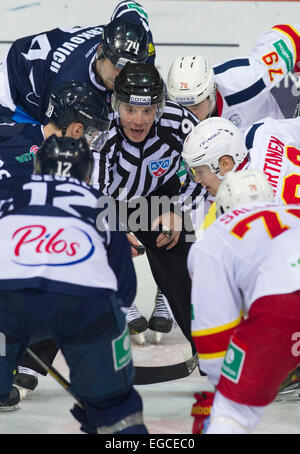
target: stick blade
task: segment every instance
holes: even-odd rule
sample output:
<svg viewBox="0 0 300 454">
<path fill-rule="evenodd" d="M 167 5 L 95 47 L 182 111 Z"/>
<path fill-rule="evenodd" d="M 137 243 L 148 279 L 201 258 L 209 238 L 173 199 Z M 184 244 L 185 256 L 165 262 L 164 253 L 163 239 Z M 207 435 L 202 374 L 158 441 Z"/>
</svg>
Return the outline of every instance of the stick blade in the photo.
<svg viewBox="0 0 300 454">
<path fill-rule="evenodd" d="M 150 367 L 152 366 L 135 366 L 135 374 L 134 385 L 143 385 L 152 384 L 175 380 L 179 379 L 184 378 L 190 375 L 198 365 L 198 355 L 196 354 L 185 361 L 178 363 L 166 366 Z"/>
</svg>

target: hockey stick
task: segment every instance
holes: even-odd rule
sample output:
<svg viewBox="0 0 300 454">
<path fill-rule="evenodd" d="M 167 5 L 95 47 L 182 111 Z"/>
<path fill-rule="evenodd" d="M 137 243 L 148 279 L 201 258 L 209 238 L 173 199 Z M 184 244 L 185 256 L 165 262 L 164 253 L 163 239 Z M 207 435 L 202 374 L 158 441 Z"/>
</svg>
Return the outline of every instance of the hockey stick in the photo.
<svg viewBox="0 0 300 454">
<path fill-rule="evenodd" d="M 293 117 L 294 118 L 300 117 L 300 99 L 299 99 L 296 106 Z"/>
<path fill-rule="evenodd" d="M 135 374 L 134 385 L 143 385 L 159 383 L 183 378 L 189 376 L 194 370 L 198 364 L 198 354 L 196 353 L 195 355 L 188 359 L 182 362 L 170 365 L 153 367 L 149 366 L 135 366 Z"/>
<path fill-rule="evenodd" d="M 84 409 L 83 405 L 82 404 L 75 395 L 71 392 L 70 388 L 70 384 L 54 367 L 50 366 L 49 366 L 45 363 L 29 348 L 27 348 L 27 352 L 43 369 L 47 372 L 65 389 L 76 401 L 76 402 L 80 408 Z"/>
<path fill-rule="evenodd" d="M 183 378 L 189 376 L 195 369 L 198 363 L 198 358 L 197 353 L 187 360 L 182 362 L 166 366 L 159 366 L 155 367 L 147 366 L 135 366 L 135 374 L 134 385 L 143 385 L 159 383 Z M 27 353 L 47 372 L 75 399 L 80 407 L 83 408 L 83 406 L 75 395 L 70 391 L 70 384 L 53 366 L 49 366 L 42 361 L 30 348 L 27 348 Z"/>
</svg>

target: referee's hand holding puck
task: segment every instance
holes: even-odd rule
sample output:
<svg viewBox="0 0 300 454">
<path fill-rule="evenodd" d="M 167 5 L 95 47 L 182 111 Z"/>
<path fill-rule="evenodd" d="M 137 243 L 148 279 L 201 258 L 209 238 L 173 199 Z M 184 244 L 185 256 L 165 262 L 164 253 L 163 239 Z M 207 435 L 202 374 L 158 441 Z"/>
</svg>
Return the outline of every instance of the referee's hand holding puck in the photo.
<svg viewBox="0 0 300 454">
<path fill-rule="evenodd" d="M 169 250 L 175 246 L 178 242 L 182 228 L 182 221 L 181 217 L 176 214 L 177 213 L 169 212 L 160 216 L 153 222 L 152 226 L 152 230 L 155 230 L 160 223 L 162 226 L 162 232 L 158 236 L 156 241 L 157 247 L 162 247 L 167 245 L 166 250 Z"/>
</svg>

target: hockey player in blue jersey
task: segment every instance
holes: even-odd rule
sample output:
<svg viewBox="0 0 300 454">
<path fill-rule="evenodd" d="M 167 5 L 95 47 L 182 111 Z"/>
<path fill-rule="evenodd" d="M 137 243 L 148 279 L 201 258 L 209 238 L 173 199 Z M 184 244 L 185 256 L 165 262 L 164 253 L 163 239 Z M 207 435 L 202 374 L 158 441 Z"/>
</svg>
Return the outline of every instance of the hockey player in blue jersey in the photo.
<svg viewBox="0 0 300 454">
<path fill-rule="evenodd" d="M 54 134 L 58 137 L 64 136 L 77 139 L 84 135 L 94 153 L 96 159 L 102 147 L 105 144 L 110 123 L 107 106 L 98 91 L 92 86 L 86 83 L 71 81 L 58 86 L 51 94 L 47 112 L 49 120 L 47 125 L 18 124 L 10 121 L 6 124 L 0 124 L 0 199 L 9 198 L 9 191 L 17 177 L 23 177 L 30 176 L 33 171 L 34 158 L 42 141 Z M 35 389 L 38 383 L 38 373 L 45 375 L 45 373 L 28 354 L 20 362 L 15 374 L 14 383 L 19 388 L 21 398 L 25 397 L 26 393 Z M 44 340 L 33 345 L 33 351 L 47 363 L 52 363 L 58 350 L 56 344 L 51 340 Z M 2 408 L 0 403 L 0 412 Z"/>
<path fill-rule="evenodd" d="M 27 122 L 32 123 L 39 122 L 43 124 L 47 121 L 46 113 L 51 91 L 57 86 L 69 80 L 76 80 L 92 83 L 100 92 L 106 102 L 110 105 L 110 97 L 115 77 L 127 61 L 138 62 L 154 62 L 155 53 L 153 42 L 149 48 L 149 42 L 152 38 L 147 22 L 146 13 L 141 16 L 142 6 L 129 1 L 132 6 L 124 13 L 123 1 L 114 13 L 114 19 L 108 25 L 89 27 L 75 27 L 69 30 L 58 28 L 48 31 L 16 40 L 12 45 L 5 60 L 0 67 L 0 77 L 3 88 L 0 95 L 0 116 L 5 117 L 12 117 L 14 121 L 22 123 Z"/>
<path fill-rule="evenodd" d="M 0 199 L 2 189 L 5 185 L 7 178 L 32 174 L 33 168 L 33 160 L 42 141 L 54 134 L 59 137 L 63 135 L 77 139 L 84 135 L 96 157 L 106 140 L 110 123 L 107 107 L 100 94 L 92 85 L 80 82 L 70 81 L 55 88 L 51 94 L 50 100 L 46 114 L 49 122 L 45 126 L 37 124 L 21 124 L 10 121 L 0 124 Z"/>
<path fill-rule="evenodd" d="M 149 21 L 147 13 L 142 5 L 136 2 L 128 0 L 130 1 L 121 1 L 115 8 L 111 17 L 111 22 L 117 18 L 121 18 L 128 21 L 142 24 L 147 32 L 148 40 L 148 56 L 147 63 L 154 63 L 156 54 L 152 33 L 150 29 Z"/>
<path fill-rule="evenodd" d="M 36 155 L 34 176 L 9 179 L 7 187 L 9 198 L 2 200 L 0 219 L 2 239 L 0 247 L 1 272 L 0 283 L 0 331 L 5 337 L 5 356 L 0 356 L 0 400 L 8 409 L 18 402 L 18 396 L 9 394 L 12 384 L 12 372 L 29 344 L 52 336 L 62 351 L 70 370 L 71 391 L 83 405 L 83 409 L 75 405 L 72 412 L 84 432 L 104 434 L 148 433 L 143 423 L 142 400 L 133 386 L 134 371 L 132 362 L 129 336 L 124 314 L 121 308 L 131 305 L 136 293 L 136 278 L 129 245 L 125 233 L 108 230 L 97 206 L 99 192 L 89 185 L 93 167 L 93 155 L 84 139 L 58 138 L 54 134 L 41 145 Z"/>
</svg>

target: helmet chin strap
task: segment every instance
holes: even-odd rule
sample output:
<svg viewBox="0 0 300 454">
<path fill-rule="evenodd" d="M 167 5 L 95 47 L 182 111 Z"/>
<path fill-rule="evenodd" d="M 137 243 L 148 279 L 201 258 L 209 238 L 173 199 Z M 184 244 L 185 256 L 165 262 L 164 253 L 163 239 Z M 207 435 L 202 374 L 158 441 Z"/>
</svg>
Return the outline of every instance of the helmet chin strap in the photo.
<svg viewBox="0 0 300 454">
<path fill-rule="evenodd" d="M 211 105 L 210 103 L 210 112 L 207 118 L 210 118 L 214 112 L 214 111 L 216 107 L 216 87 L 213 92 L 209 97 Z"/>
<path fill-rule="evenodd" d="M 215 98 L 212 102 L 211 100 L 211 107 L 209 115 L 207 118 L 210 118 L 214 112 L 216 106 L 216 102 Z"/>
<path fill-rule="evenodd" d="M 103 85 L 103 81 L 101 75 L 98 70 L 97 67 L 97 61 L 100 61 L 104 59 L 105 57 L 104 53 L 103 52 L 101 48 L 100 50 L 96 52 L 95 58 L 92 64 L 92 70 L 94 73 L 96 81 L 101 85 Z"/>
</svg>

